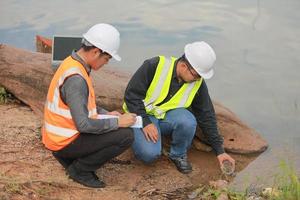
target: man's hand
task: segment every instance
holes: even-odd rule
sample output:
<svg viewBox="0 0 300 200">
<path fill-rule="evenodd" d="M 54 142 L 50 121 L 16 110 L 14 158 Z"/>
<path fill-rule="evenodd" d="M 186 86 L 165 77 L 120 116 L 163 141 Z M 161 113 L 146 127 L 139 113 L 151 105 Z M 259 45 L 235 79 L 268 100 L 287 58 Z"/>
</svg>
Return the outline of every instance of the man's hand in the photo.
<svg viewBox="0 0 300 200">
<path fill-rule="evenodd" d="M 154 143 L 156 143 L 157 142 L 159 138 L 158 131 L 156 127 L 152 122 L 151 124 L 149 124 L 145 127 L 143 129 L 144 134 L 148 142 L 150 142 L 150 140 Z"/>
<path fill-rule="evenodd" d="M 226 160 L 227 160 L 231 163 L 234 168 L 235 166 L 235 160 L 230 156 L 226 153 L 223 153 L 217 156 L 217 157 L 219 161 L 220 166 L 222 166 L 223 162 Z"/>
<path fill-rule="evenodd" d="M 136 114 L 132 113 L 126 113 L 124 114 L 119 116 L 118 122 L 118 126 L 121 127 L 129 127 L 133 125 L 136 121 Z"/>
<path fill-rule="evenodd" d="M 123 115 L 117 111 L 112 111 L 105 114 L 109 115 L 120 116 Z"/>
</svg>

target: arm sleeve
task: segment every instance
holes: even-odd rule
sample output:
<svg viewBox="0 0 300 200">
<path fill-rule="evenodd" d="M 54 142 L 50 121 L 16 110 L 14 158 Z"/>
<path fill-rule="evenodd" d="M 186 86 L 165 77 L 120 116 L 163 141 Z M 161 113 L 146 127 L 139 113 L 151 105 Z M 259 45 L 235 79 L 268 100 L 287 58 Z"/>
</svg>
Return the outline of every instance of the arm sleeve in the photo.
<svg viewBox="0 0 300 200">
<path fill-rule="evenodd" d="M 206 83 L 205 84 L 204 79 L 192 103 L 192 110 L 197 120 L 199 126 L 202 130 L 202 131 L 208 142 L 212 147 L 216 154 L 217 155 L 224 153 L 223 143 L 223 139 L 219 133 L 217 126 L 216 116 L 215 115 L 215 111 L 210 97 L 208 91 Z"/>
<path fill-rule="evenodd" d="M 106 114 L 109 112 L 107 110 L 99 106 L 97 106 L 97 113 L 100 114 Z"/>
<path fill-rule="evenodd" d="M 78 75 L 74 75 L 67 78 L 60 89 L 62 100 L 69 106 L 71 114 L 77 129 L 80 133 L 103 134 L 103 133 L 118 129 L 118 121 L 116 118 L 110 119 L 92 119 L 88 117 L 88 111 L 87 107 L 88 101 L 88 87 L 86 82 L 82 76 Z"/>
<path fill-rule="evenodd" d="M 159 57 L 155 57 L 145 61 L 144 62 L 141 67 L 137 70 L 129 82 L 125 91 L 124 100 L 126 104 L 129 111 L 130 112 L 135 113 L 138 115 L 142 116 L 143 121 L 143 125 L 144 127 L 151 123 L 150 119 L 147 114 L 145 108 L 143 101 L 145 99 L 146 93 L 151 83 L 153 78 L 159 61 Z"/>
</svg>

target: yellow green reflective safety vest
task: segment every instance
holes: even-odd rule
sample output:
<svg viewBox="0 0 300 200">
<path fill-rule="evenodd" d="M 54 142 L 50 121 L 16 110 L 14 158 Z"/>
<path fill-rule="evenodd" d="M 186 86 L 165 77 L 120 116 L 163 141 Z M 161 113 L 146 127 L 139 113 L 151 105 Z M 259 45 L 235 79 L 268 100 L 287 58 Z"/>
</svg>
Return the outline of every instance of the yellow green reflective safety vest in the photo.
<svg viewBox="0 0 300 200">
<path fill-rule="evenodd" d="M 163 104 L 159 105 L 166 97 L 168 95 L 172 77 L 172 74 L 174 69 L 174 65 L 177 58 L 173 57 L 170 59 L 168 59 L 163 56 L 159 56 L 159 62 L 153 79 L 146 93 L 145 99 L 143 100 L 145 108 L 147 114 L 153 115 L 158 119 L 164 119 L 166 112 L 173 109 L 180 108 L 188 108 L 191 104 L 197 92 L 200 87 L 202 82 L 202 78 L 199 80 L 189 83 L 184 83 L 181 87 L 172 98 Z M 124 102 L 123 107 L 125 112 L 129 112 L 126 105 Z"/>
</svg>

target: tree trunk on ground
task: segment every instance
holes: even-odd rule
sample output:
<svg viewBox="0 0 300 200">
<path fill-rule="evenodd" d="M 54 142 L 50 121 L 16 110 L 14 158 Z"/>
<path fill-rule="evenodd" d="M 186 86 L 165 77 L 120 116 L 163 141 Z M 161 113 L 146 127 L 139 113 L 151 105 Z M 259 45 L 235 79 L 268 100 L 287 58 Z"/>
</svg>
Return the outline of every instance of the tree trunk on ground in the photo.
<svg viewBox="0 0 300 200">
<path fill-rule="evenodd" d="M 1 85 L 23 102 L 31 107 L 36 114 L 42 118 L 43 112 L 43 108 L 46 97 L 49 84 L 54 73 L 51 67 L 51 55 L 42 53 L 31 52 L 1 44 L 0 45 L 0 85 Z M 267 147 L 267 143 L 256 131 L 245 124 L 232 112 L 227 108 L 218 103 L 214 102 L 218 125 L 220 132 L 224 138 L 224 148 L 229 152 L 244 154 L 263 152 Z M 117 70 L 103 68 L 97 72 L 93 72 L 92 74 L 97 102 L 98 105 L 108 110 L 121 110 L 121 107 L 125 88 L 130 78 L 130 74 Z M 205 141 L 200 129 L 198 130 L 196 135 L 200 140 Z M 197 138 L 195 138 L 193 142 L 198 143 Z"/>
</svg>

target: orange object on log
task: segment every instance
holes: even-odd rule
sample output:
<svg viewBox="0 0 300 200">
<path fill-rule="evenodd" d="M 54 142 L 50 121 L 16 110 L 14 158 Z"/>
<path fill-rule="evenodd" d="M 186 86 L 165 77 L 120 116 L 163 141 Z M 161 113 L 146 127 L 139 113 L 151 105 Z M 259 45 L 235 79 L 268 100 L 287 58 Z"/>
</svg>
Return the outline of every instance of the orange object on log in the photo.
<svg viewBox="0 0 300 200">
<path fill-rule="evenodd" d="M 48 53 L 52 53 L 52 40 L 48 38 L 38 35 L 36 35 L 36 50 L 37 52 Z"/>
</svg>

